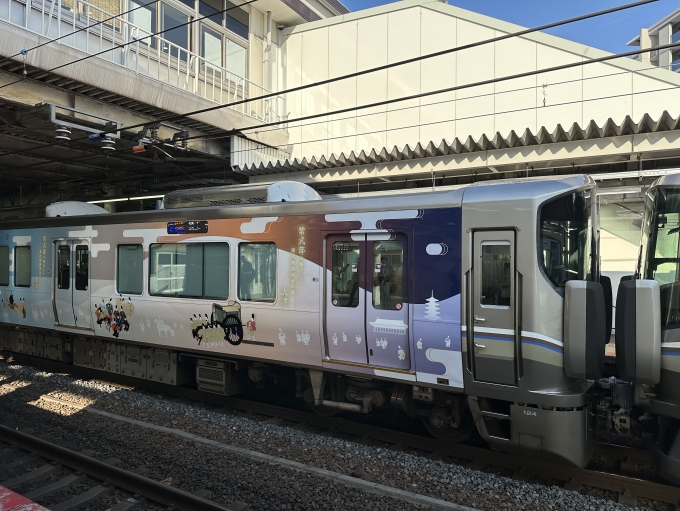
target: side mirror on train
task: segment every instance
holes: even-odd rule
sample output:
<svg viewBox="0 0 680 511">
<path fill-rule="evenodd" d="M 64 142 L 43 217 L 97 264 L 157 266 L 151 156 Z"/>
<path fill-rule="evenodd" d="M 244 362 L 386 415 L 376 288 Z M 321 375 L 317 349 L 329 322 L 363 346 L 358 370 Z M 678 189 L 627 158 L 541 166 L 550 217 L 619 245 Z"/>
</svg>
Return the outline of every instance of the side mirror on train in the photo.
<svg viewBox="0 0 680 511">
<path fill-rule="evenodd" d="M 615 334 L 616 356 L 619 378 L 630 382 L 644 384 L 655 384 L 659 382 L 660 376 L 661 343 L 660 294 L 660 288 L 659 283 L 653 280 L 628 280 L 621 282 L 618 289 L 616 307 L 616 330 Z"/>
<path fill-rule="evenodd" d="M 563 333 L 564 351 L 564 369 L 567 376 L 574 378 L 594 380 L 601 378 L 604 369 L 606 328 L 607 321 L 604 289 L 600 283 L 587 281 L 568 281 L 565 286 Z"/>
</svg>

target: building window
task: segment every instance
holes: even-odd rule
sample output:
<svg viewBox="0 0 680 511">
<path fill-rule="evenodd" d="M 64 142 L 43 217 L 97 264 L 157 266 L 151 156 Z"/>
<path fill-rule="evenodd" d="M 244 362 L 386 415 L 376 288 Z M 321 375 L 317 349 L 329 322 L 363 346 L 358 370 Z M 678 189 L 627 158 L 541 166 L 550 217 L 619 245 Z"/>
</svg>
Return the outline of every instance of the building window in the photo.
<svg viewBox="0 0 680 511">
<path fill-rule="evenodd" d="M 243 301 L 268 302 L 273 303 L 276 297 L 276 269 L 277 249 L 275 243 L 241 243 L 239 247 L 239 299 Z"/>
<path fill-rule="evenodd" d="M 31 246 L 22 246 L 20 247 L 15 247 L 14 260 L 15 258 L 15 266 L 14 285 L 17 287 L 30 287 L 31 283 Z"/>
<path fill-rule="evenodd" d="M 8 286 L 10 282 L 10 276 L 9 247 L 7 246 L 0 246 L 0 286 Z"/>
<path fill-rule="evenodd" d="M 225 0 L 225 9 L 231 9 L 225 12 L 226 17 L 225 24 L 227 29 L 247 40 L 249 31 L 249 16 L 247 12 L 239 8 L 232 8 L 236 6 L 228 0 Z"/>
<path fill-rule="evenodd" d="M 200 0 L 196 3 L 192 0 L 180 0 L 181 3 L 161 2 L 146 6 L 144 0 L 129 0 L 128 6 L 130 10 L 137 9 L 129 14 L 129 21 L 142 30 L 131 32 L 132 39 L 141 39 L 155 32 L 164 31 L 159 37 L 166 41 L 160 50 L 182 60 L 189 57 L 172 44 L 184 50 L 194 51 L 214 66 L 225 67 L 231 72 L 241 77 L 246 77 L 247 45 L 237 43 L 228 38 L 249 40 L 249 13 L 227 0 Z M 199 29 L 199 47 L 194 49 L 189 25 L 185 25 L 189 20 L 206 16 Z M 139 42 L 156 48 L 158 37 L 148 37 Z M 187 11 L 182 4 L 186 5 L 192 12 Z M 232 9 L 225 13 L 224 9 Z"/>
<path fill-rule="evenodd" d="M 143 291 L 143 248 L 141 244 L 135 244 L 133 245 L 118 245 L 117 250 L 118 259 L 116 288 L 118 293 L 123 294 L 141 295 Z"/>
<path fill-rule="evenodd" d="M 200 41 L 200 55 L 208 62 L 216 66 L 223 67 L 222 56 L 222 36 L 217 32 L 208 28 L 201 24 Z"/>
<path fill-rule="evenodd" d="M 226 8 L 223 5 L 222 0 L 199 0 L 199 16 L 208 16 L 207 20 L 208 19 L 220 26 L 223 26 L 223 18 L 224 14 L 221 12 Z"/>
<path fill-rule="evenodd" d="M 155 3 L 141 8 L 137 8 L 147 3 L 142 0 L 130 0 L 129 7 L 130 10 L 137 9 L 129 14 L 129 21 L 140 28 L 145 32 L 133 34 L 134 39 L 141 39 L 148 35 L 157 32 L 157 9 Z M 141 41 L 141 43 L 155 47 L 155 38 L 146 38 Z"/>
<path fill-rule="evenodd" d="M 241 77 L 246 77 L 247 49 L 243 46 L 233 41 L 219 32 L 205 25 L 201 25 L 200 30 L 200 56 L 204 58 L 208 63 L 221 67 L 225 67 L 229 72 Z M 213 70 L 211 68 L 207 73 L 212 74 Z"/>
<path fill-rule="evenodd" d="M 168 41 L 184 49 L 188 49 L 189 39 L 189 25 L 179 26 L 189 22 L 189 16 L 166 3 L 161 3 L 161 31 L 165 31 L 161 36 Z M 175 52 L 169 48 L 166 43 L 161 50 L 174 54 Z"/>
<path fill-rule="evenodd" d="M 228 71 L 242 77 L 246 77 L 246 72 L 247 50 L 242 46 L 226 38 L 226 64 L 225 66 Z"/>
<path fill-rule="evenodd" d="M 193 244 L 156 244 L 150 246 L 149 294 L 153 295 L 192 298 L 203 298 L 224 299 L 228 298 L 229 278 L 229 245 L 225 243 L 214 243 L 206 244 L 197 243 Z"/>
</svg>

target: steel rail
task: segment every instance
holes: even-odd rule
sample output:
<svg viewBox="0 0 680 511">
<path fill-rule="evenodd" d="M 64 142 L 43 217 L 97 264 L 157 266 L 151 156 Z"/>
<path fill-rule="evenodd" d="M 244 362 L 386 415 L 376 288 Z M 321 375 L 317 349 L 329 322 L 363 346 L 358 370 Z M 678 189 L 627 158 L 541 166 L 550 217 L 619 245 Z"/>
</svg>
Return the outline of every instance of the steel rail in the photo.
<svg viewBox="0 0 680 511">
<path fill-rule="evenodd" d="M 512 470 L 525 476 L 538 475 L 564 481 L 574 488 L 585 485 L 630 496 L 665 502 L 680 507 L 680 487 L 634 477 L 567 465 L 463 444 L 449 443 L 419 435 L 308 412 L 244 399 L 211 394 L 192 389 L 182 388 L 64 363 L 8 352 L 3 352 L 19 362 L 49 370 L 68 372 L 83 377 L 126 385 L 147 391 L 220 406 L 227 410 L 237 410 L 369 439 L 396 446 L 431 453 L 440 458 L 448 457 L 472 462 L 472 467 L 481 468 L 488 465 Z M 647 464 L 653 464 L 652 454 L 647 451 L 610 444 L 598 444 L 596 454 Z"/>
<path fill-rule="evenodd" d="M 477 467 L 488 465 L 505 468 L 531 475 L 541 475 L 568 482 L 573 482 L 619 493 L 670 503 L 676 505 L 680 505 L 680 487 L 650 481 L 634 477 L 595 470 L 564 465 L 558 463 L 461 444 L 448 443 L 422 436 L 330 417 L 234 398 L 228 398 L 232 407 L 263 415 L 272 415 L 280 419 L 301 422 L 314 426 L 354 435 L 367 437 L 379 441 L 417 450 L 429 452 L 444 456 L 472 461 Z M 626 458 L 643 463 L 652 463 L 651 454 L 647 451 L 607 444 L 599 444 L 597 448 L 599 455 Z"/>
<path fill-rule="evenodd" d="M 180 511 L 244 511 L 248 507 L 241 503 L 224 506 L 206 499 L 143 476 L 116 467 L 82 454 L 51 443 L 19 431 L 0 425 L 0 439 L 43 457 L 57 462 L 76 471 L 81 471 L 89 476 L 106 482 L 134 494 L 140 494 L 149 500 L 169 506 L 173 506 Z"/>
</svg>

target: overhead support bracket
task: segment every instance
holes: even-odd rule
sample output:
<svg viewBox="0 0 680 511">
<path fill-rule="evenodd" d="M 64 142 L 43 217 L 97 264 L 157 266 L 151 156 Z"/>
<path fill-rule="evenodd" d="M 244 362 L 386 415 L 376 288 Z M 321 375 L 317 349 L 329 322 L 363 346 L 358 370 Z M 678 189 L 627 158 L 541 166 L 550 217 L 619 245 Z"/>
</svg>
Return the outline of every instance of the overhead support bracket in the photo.
<svg viewBox="0 0 680 511">
<path fill-rule="evenodd" d="M 90 133 L 100 134 L 107 131 L 107 138 L 120 139 L 120 129 L 123 124 L 119 121 L 81 110 L 53 103 L 48 102 L 44 103 L 49 107 L 49 121 L 58 126 L 71 128 Z"/>
</svg>

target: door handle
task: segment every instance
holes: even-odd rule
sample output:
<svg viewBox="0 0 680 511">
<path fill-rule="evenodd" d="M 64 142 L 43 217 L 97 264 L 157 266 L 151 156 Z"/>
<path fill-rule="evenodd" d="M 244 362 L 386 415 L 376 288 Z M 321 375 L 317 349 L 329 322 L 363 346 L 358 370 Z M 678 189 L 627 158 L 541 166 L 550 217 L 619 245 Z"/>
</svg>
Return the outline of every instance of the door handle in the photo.
<svg viewBox="0 0 680 511">
<path fill-rule="evenodd" d="M 484 318 L 482 318 L 476 315 L 474 315 L 474 322 L 476 323 L 480 322 L 484 322 L 487 320 Z"/>
<path fill-rule="evenodd" d="M 476 342 L 474 344 L 475 348 L 481 349 L 485 349 L 487 347 L 484 345 L 480 344 Z"/>
</svg>

